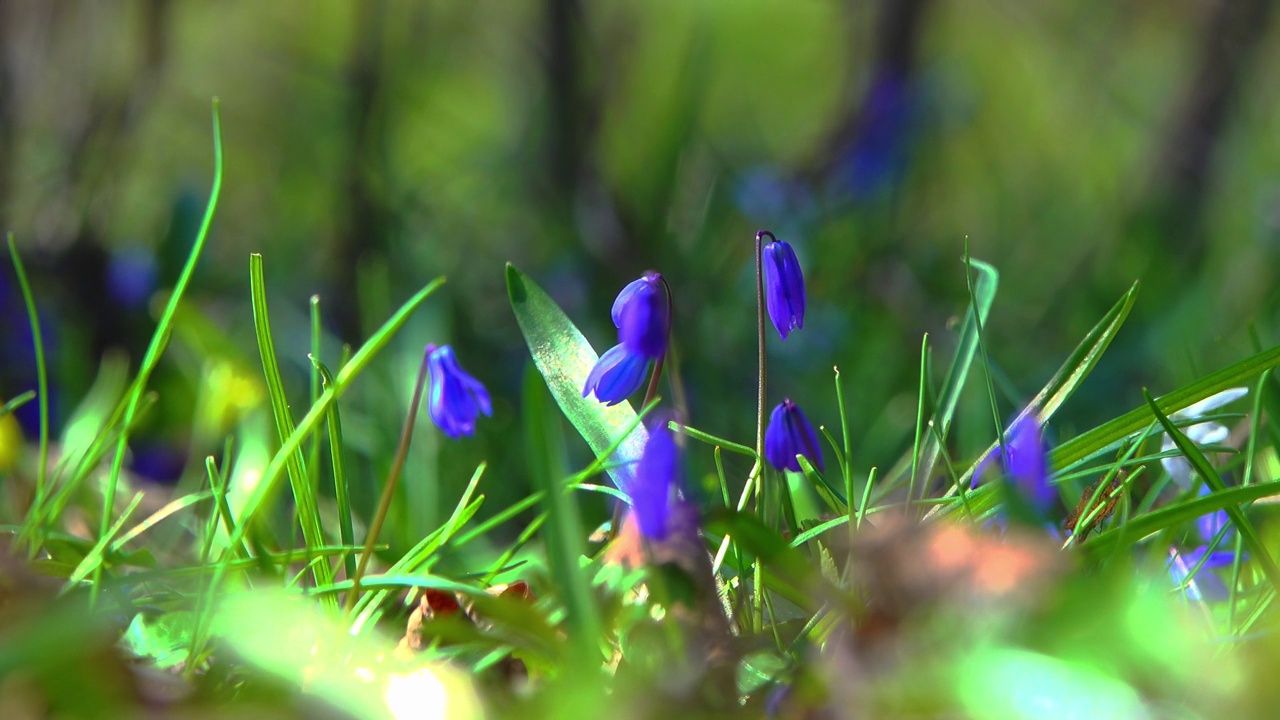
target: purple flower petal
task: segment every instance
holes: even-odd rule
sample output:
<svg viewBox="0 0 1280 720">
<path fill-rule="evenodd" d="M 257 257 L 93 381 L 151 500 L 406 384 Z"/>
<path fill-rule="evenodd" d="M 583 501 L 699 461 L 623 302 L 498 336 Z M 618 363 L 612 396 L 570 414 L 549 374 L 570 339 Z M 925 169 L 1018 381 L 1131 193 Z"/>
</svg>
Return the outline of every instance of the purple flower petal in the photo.
<svg viewBox="0 0 1280 720">
<path fill-rule="evenodd" d="M 433 421 L 446 435 L 455 439 L 474 434 L 476 418 L 481 414 L 492 415 L 489 395 L 482 384 L 463 370 L 458 363 L 451 347 L 447 345 L 437 348 L 429 344 L 426 350 L 426 360 L 429 372 L 428 408 Z"/>
<path fill-rule="evenodd" d="M 778 470 L 802 471 L 796 456 L 802 455 L 814 466 L 820 470 L 825 469 L 816 433 L 799 407 L 787 398 L 772 411 L 765 435 L 765 459 Z"/>
<path fill-rule="evenodd" d="M 773 324 L 781 336 L 785 340 L 792 330 L 803 328 L 806 301 L 804 279 L 798 260 L 792 247 L 784 241 L 774 241 L 764 246 L 762 259 L 767 312 Z"/>
<path fill-rule="evenodd" d="M 609 405 L 616 405 L 634 393 L 643 384 L 649 364 L 649 359 L 640 354 L 631 352 L 622 344 L 618 344 L 603 354 L 591 371 L 585 384 L 582 395 L 587 398 L 593 391 L 597 399 Z"/>
</svg>

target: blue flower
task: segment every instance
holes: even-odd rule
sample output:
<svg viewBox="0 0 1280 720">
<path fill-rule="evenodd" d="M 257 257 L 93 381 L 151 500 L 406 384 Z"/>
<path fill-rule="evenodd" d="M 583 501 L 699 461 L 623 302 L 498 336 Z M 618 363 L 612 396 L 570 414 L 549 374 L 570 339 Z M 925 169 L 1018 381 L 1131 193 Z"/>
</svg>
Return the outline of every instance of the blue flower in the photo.
<svg viewBox="0 0 1280 720">
<path fill-rule="evenodd" d="M 814 466 L 820 470 L 824 468 L 822 456 L 815 431 L 806 418 L 800 408 L 787 398 L 772 411 L 765 435 L 765 459 L 778 470 L 802 471 L 796 456 L 802 455 Z"/>
<path fill-rule="evenodd" d="M 594 391 L 597 399 L 609 405 L 616 405 L 635 392 L 643 384 L 649 364 L 649 358 L 629 350 L 625 345 L 620 343 L 604 353 L 599 359 L 588 376 L 582 394 L 585 398 Z"/>
<path fill-rule="evenodd" d="M 767 310 L 771 320 L 783 339 L 792 331 L 803 327 L 806 300 L 803 274 L 794 251 L 787 242 L 774 240 L 763 247 L 763 276 Z"/>
<path fill-rule="evenodd" d="M 1049 511 L 1058 495 L 1057 490 L 1048 483 L 1049 476 L 1046 457 L 1046 450 L 1039 425 L 1032 415 L 1028 414 L 1015 421 L 1008 431 L 1005 446 L 1005 471 L 1019 493 L 1042 515 Z"/>
<path fill-rule="evenodd" d="M 649 540 L 664 540 L 669 532 L 672 509 L 676 491 L 680 484 L 680 453 L 674 436 L 665 418 L 661 417 L 650 427 L 650 435 L 638 465 L 634 484 L 631 490 L 632 508 L 642 535 Z"/>
<path fill-rule="evenodd" d="M 1209 553 L 1206 559 L 1207 546 L 1200 546 L 1188 552 L 1181 552 L 1174 548 L 1169 549 L 1170 561 L 1169 566 L 1170 574 L 1177 586 L 1184 589 L 1187 598 L 1194 601 L 1214 600 L 1219 601 L 1228 599 L 1231 593 L 1219 575 L 1214 571 L 1231 565 L 1234 561 L 1234 553 L 1229 551 L 1218 551 Z M 1204 559 L 1198 573 L 1192 576 L 1191 570 Z"/>
<path fill-rule="evenodd" d="M 428 345 L 426 349 L 426 361 L 429 372 L 429 411 L 433 421 L 446 435 L 455 439 L 474 434 L 476 417 L 481 413 L 487 416 L 492 414 L 489 395 L 483 385 L 460 367 L 451 347 L 447 345 L 439 347 Z"/>
<path fill-rule="evenodd" d="M 669 320 L 660 274 L 648 271 L 643 277 L 625 286 L 616 299 L 612 308 L 612 319 L 618 329 L 621 342 L 631 351 L 652 359 L 657 359 L 665 353 L 668 340 Z"/>
</svg>

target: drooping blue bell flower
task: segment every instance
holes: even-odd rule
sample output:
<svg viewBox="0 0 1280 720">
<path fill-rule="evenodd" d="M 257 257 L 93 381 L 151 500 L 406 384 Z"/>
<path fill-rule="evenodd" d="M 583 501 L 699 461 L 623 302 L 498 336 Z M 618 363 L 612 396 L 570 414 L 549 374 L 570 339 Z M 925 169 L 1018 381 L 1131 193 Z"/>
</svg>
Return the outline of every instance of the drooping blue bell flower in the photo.
<svg viewBox="0 0 1280 720">
<path fill-rule="evenodd" d="M 603 354 L 592 369 L 587 379 L 582 392 L 583 397 L 588 397 L 593 391 L 598 400 L 608 405 L 616 405 L 634 393 L 643 384 L 650 360 L 642 354 L 630 351 L 625 344 L 619 343 Z"/>
<path fill-rule="evenodd" d="M 681 481 L 680 453 L 674 434 L 665 418 L 660 416 L 650 427 L 650 433 L 636 471 L 635 481 L 631 491 L 632 508 L 642 535 L 649 540 L 664 540 L 669 532 L 672 510 Z"/>
<path fill-rule="evenodd" d="M 1022 498 L 1028 501 L 1037 512 L 1043 515 L 1051 509 L 1058 495 L 1056 488 L 1050 485 L 1045 443 L 1038 423 L 1032 414 L 1016 419 L 1008 431 L 1005 446 L 1004 464 L 1007 475 Z"/>
<path fill-rule="evenodd" d="M 492 414 L 490 398 L 484 386 L 460 367 L 451 347 L 428 345 L 426 349 L 426 360 L 429 372 L 429 411 L 433 421 L 447 436 L 456 439 L 474 434 L 476 418 L 482 413 L 487 416 Z"/>
<path fill-rule="evenodd" d="M 765 435 L 764 458 L 774 467 L 779 470 L 802 471 L 796 456 L 804 456 L 812 465 L 820 470 L 824 468 L 822 456 L 815 431 L 797 405 L 787 398 L 772 411 Z"/>
<path fill-rule="evenodd" d="M 806 301 L 804 279 L 796 254 L 786 241 L 773 240 L 762 247 L 763 278 L 767 311 L 774 326 L 784 340 L 794 330 L 803 328 Z"/>
<path fill-rule="evenodd" d="M 669 330 L 669 317 L 660 274 L 648 271 L 644 276 L 630 283 L 619 293 L 612 307 L 612 319 L 619 332 L 619 339 L 630 351 L 655 360 L 666 353 Z"/>
</svg>

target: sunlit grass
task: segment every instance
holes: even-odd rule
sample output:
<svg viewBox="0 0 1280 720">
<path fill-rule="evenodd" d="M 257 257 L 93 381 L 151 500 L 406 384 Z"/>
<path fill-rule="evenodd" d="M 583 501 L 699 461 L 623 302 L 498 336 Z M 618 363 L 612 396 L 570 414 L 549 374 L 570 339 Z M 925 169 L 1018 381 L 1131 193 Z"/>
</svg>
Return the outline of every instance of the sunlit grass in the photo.
<svg viewBox="0 0 1280 720">
<path fill-rule="evenodd" d="M 0 424 L 0 470 L 10 497 L 0 529 L 10 549 L 0 568 L 0 711 L 26 701 L 64 715 L 129 715 L 153 704 L 234 714 L 294 715 L 315 707 L 353 717 L 873 716 L 1030 718 L 1247 716 L 1270 706 L 1254 685 L 1280 656 L 1272 625 L 1279 574 L 1266 502 L 1280 494 L 1279 438 L 1264 411 L 1276 407 L 1278 346 L 1219 370 L 1063 440 L 1047 455 L 1060 506 L 1049 519 L 1031 513 L 1001 473 L 1012 439 L 999 433 L 977 457 L 953 455 L 952 433 L 961 394 L 979 380 L 997 427 L 1022 421 L 1051 426 L 1095 370 L 1137 301 L 1137 285 L 1118 299 L 1030 401 L 1012 402 L 998 394 L 989 358 L 1007 349 L 987 346 L 984 325 L 998 308 L 998 268 L 966 257 L 969 299 L 944 373 L 934 372 L 935 345 L 922 341 L 915 429 L 900 457 L 854 458 L 846 390 L 859 382 L 835 369 L 832 393 L 809 401 L 840 426 L 820 428 L 835 461 L 823 472 L 802 457 L 798 474 L 769 471 L 748 438 L 721 438 L 687 417 L 669 422 L 687 452 L 709 459 L 716 472 L 685 489 L 691 507 L 669 539 L 644 539 L 631 521 L 596 529 L 584 523 L 581 502 L 601 494 L 618 503 L 622 521 L 654 406 L 601 405 L 580 392 L 598 353 L 535 280 L 509 264 L 505 271 L 513 313 L 530 350 L 517 422 L 501 449 L 520 459 L 534 492 L 505 507 L 486 506 L 487 489 L 512 480 L 477 465 L 444 522 L 407 549 L 377 543 L 384 507 L 368 518 L 353 498 L 343 400 L 416 311 L 434 300 L 445 279 L 430 280 L 341 362 L 321 357 L 320 300 L 312 298 L 305 346 L 276 346 L 262 255 L 249 257 L 250 310 L 262 372 L 245 396 L 261 399 L 261 414 L 232 414 L 221 454 L 200 458 L 185 486 L 171 493 L 136 481 L 125 468 L 132 428 L 154 403 L 149 381 L 183 318 L 179 305 L 210 228 L 222 175 L 222 144 L 214 105 L 215 174 L 205 219 L 139 366 L 131 373 L 111 361 L 58 437 L 50 427 L 36 299 L 24 279 L 40 385 L 0 408 L 0 423 L 24 402 L 41 401 L 37 458 L 26 459 Z M 1230 522 L 1200 546 L 1235 550 L 1229 573 L 1195 562 L 1180 579 L 1169 572 L 1169 553 L 1192 553 L 1196 519 L 1224 509 Z M 1248 412 L 1180 419 L 1173 414 L 1227 389 L 1249 387 Z M 1168 488 L 1160 436 L 1170 436 L 1208 494 Z M 1243 442 L 1203 448 L 1187 437 L 1189 423 L 1236 420 Z M 309 355 L 306 402 L 298 405 L 280 359 Z M 725 469 L 725 452 L 756 463 L 749 478 Z M 1078 506 L 1077 535 L 1067 536 L 1062 519 Z M 755 397 L 703 399 L 749 409 Z M 580 435 L 593 459 L 575 467 L 577 440 Z M 209 377 L 240 371 L 210 359 Z M 1199 591 L 1212 580 L 1226 587 L 1226 598 Z M 11 238 L 10 255 L 22 279 L 21 259 Z M 400 478 L 403 445 L 390 475 Z"/>
</svg>

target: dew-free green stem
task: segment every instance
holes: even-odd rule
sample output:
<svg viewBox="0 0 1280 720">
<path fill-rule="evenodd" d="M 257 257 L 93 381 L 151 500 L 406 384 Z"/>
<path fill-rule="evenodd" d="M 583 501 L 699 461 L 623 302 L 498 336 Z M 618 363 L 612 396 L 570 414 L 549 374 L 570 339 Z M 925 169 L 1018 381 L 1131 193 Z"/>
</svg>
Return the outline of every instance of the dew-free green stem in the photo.
<svg viewBox="0 0 1280 720">
<path fill-rule="evenodd" d="M 190 281 L 208 235 L 216 208 L 223 177 L 223 157 L 218 98 L 213 98 L 212 115 L 214 150 L 214 176 L 209 198 L 201 224 L 189 255 L 170 296 L 140 364 L 137 376 L 129 391 L 127 405 L 105 489 L 99 532 L 99 537 L 105 537 L 110 532 L 112 511 L 120 474 L 128 447 L 128 440 L 134 417 L 150 376 L 170 336 L 170 326 L 186 288 Z M 94 569 L 90 603 L 95 605 L 101 582 L 102 565 Z"/>
<path fill-rule="evenodd" d="M 364 549 L 361 554 L 345 604 L 346 612 L 350 613 L 354 607 L 360 587 L 360 581 L 365 572 L 391 504 L 407 455 L 423 390 L 428 375 L 428 367 L 424 356 L 417 378 L 408 414 L 394 459 L 376 512 L 371 522 Z"/>
</svg>

